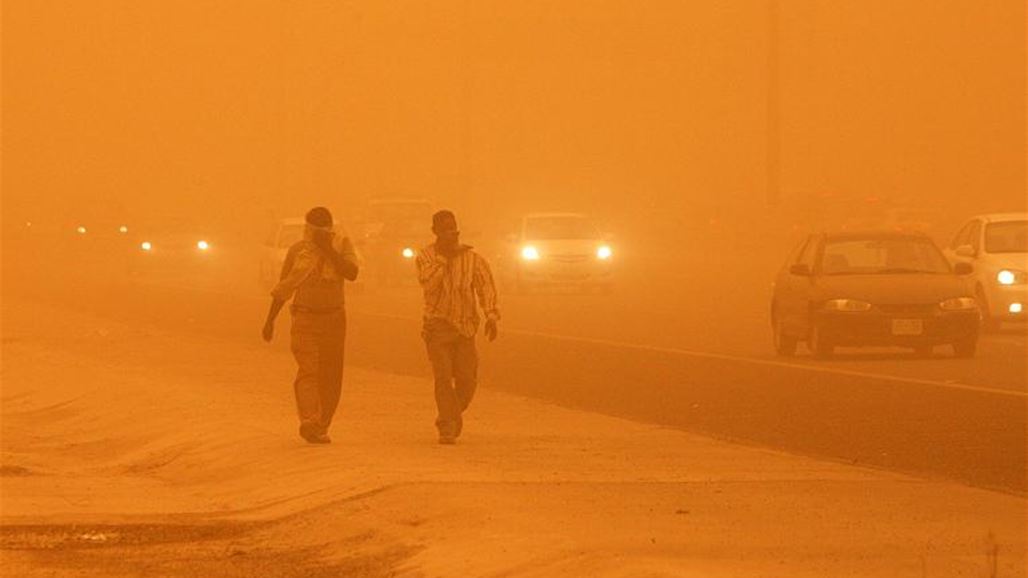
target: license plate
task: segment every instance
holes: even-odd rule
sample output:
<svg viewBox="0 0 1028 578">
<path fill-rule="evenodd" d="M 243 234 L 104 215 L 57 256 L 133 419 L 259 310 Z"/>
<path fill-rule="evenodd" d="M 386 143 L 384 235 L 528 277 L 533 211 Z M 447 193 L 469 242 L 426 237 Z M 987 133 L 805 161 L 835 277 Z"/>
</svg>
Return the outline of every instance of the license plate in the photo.
<svg viewBox="0 0 1028 578">
<path fill-rule="evenodd" d="M 924 322 L 920 319 L 894 319 L 892 322 L 892 334 L 897 336 L 901 335 L 905 336 L 918 335 L 922 335 L 924 332 Z"/>
</svg>

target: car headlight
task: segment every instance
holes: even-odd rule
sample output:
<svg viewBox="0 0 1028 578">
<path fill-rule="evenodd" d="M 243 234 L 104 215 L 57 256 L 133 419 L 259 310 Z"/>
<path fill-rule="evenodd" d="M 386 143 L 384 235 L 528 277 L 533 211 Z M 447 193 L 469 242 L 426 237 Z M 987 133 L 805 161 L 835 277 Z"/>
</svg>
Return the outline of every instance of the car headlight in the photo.
<svg viewBox="0 0 1028 578">
<path fill-rule="evenodd" d="M 86 227 L 82 226 L 78 226 L 76 230 L 78 234 L 83 235 L 87 233 L 87 231 Z"/>
<path fill-rule="evenodd" d="M 833 299 L 825 302 L 824 307 L 825 310 L 833 311 L 852 312 L 864 312 L 869 311 L 873 306 L 869 303 L 864 301 L 849 299 Z"/>
<path fill-rule="evenodd" d="M 997 272 L 996 281 L 1002 285 L 1007 285 L 1024 284 L 1028 275 L 1023 271 L 1007 269 Z"/>
<path fill-rule="evenodd" d="M 152 250 L 152 245 L 150 242 L 146 241 L 140 244 L 140 249 L 145 252 L 148 252 Z"/>
<path fill-rule="evenodd" d="M 598 248 L 596 252 L 597 258 L 601 260 L 607 260 L 611 258 L 613 254 L 612 250 L 609 246 L 603 245 Z"/>
<path fill-rule="evenodd" d="M 526 246 L 522 248 L 521 255 L 524 260 L 529 261 L 534 261 L 540 259 L 540 253 L 535 247 L 531 246 Z"/>
<path fill-rule="evenodd" d="M 945 311 L 963 311 L 975 309 L 977 308 L 977 303 L 975 299 L 970 297 L 961 297 L 957 298 L 953 298 L 942 301 L 939 305 L 940 308 Z"/>
<path fill-rule="evenodd" d="M 208 242 L 204 240 L 201 240 L 197 242 L 197 248 L 201 251 L 205 251 L 209 250 L 210 246 Z"/>
<path fill-rule="evenodd" d="M 406 259 L 412 259 L 416 256 L 415 250 L 409 247 L 405 247 L 401 252 L 401 255 Z"/>
</svg>

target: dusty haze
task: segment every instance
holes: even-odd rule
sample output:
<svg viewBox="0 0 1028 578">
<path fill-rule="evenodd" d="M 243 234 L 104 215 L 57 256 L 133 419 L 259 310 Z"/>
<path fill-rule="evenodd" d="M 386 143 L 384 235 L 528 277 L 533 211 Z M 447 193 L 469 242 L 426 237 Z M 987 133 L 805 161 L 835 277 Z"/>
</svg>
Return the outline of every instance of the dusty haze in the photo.
<svg viewBox="0 0 1028 578">
<path fill-rule="evenodd" d="M 22 577 L 498 577 L 1025 577 L 1028 474 L 1027 254 L 1016 221 L 1000 239 L 1010 250 L 983 251 L 958 230 L 975 215 L 1028 211 L 1026 176 L 1026 6 L 1024 0 L 492 0 L 388 1 L 266 0 L 4 0 L 2 11 L 2 402 L 0 412 L 0 574 Z M 269 294 L 305 232 L 301 216 L 320 204 L 329 207 L 354 244 L 360 275 L 345 286 L 345 372 L 330 442 L 297 431 L 293 320 L 326 311 L 289 308 L 268 324 Z M 439 431 L 416 260 L 429 254 L 431 213 L 453 209 L 462 237 L 489 265 L 498 285 L 499 339 L 477 339 L 479 387 L 457 441 Z M 822 276 L 809 233 L 879 229 L 890 235 L 854 249 L 931 244 L 906 232 L 920 230 L 946 251 L 927 270 L 902 266 Z M 834 344 L 829 324 L 866 321 L 887 343 Z M 581 238 L 528 234 L 550 218 L 575 223 Z M 333 300 L 331 329 L 340 329 L 343 311 Z"/>
</svg>

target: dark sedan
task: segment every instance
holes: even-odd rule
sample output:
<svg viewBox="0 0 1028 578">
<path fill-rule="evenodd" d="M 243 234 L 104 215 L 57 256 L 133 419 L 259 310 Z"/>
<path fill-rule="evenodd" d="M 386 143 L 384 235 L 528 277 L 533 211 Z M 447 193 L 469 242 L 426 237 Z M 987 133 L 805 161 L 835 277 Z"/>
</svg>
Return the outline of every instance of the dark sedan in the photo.
<svg viewBox="0 0 1028 578">
<path fill-rule="evenodd" d="M 830 357 L 837 346 L 896 346 L 912 348 L 922 355 L 928 355 L 936 345 L 950 344 L 959 357 L 972 357 L 976 349 L 981 312 L 962 275 L 967 275 L 968 264 L 951 266 L 939 249 L 929 238 L 920 233 L 878 233 L 812 234 L 796 247 L 781 270 L 775 284 L 771 306 L 771 317 L 775 347 L 778 355 L 794 355 L 799 341 L 806 341 L 808 348 L 818 358 Z"/>
</svg>

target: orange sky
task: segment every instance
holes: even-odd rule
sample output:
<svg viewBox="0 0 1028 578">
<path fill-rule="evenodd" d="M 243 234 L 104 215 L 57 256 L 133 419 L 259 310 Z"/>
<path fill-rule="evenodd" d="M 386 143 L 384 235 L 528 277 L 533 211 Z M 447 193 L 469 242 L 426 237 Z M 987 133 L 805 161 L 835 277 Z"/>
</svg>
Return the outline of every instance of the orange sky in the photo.
<svg viewBox="0 0 1028 578">
<path fill-rule="evenodd" d="M 5 0 L 3 7 L 4 212 L 63 206 L 69 210 L 194 211 L 255 219 L 292 212 L 329 197 L 337 207 L 375 194 L 423 195 L 468 211 L 589 208 L 607 214 L 624 211 L 639 219 L 721 205 L 762 207 L 764 191 L 767 20 L 764 2 L 708 1 L 339 2 L 322 0 L 206 2 Z M 1022 0 L 984 2 L 872 0 L 861 2 L 781 0 L 782 189 L 789 193 L 824 190 L 902 196 L 913 202 L 960 201 L 970 210 L 1025 207 L 1025 8 Z"/>
</svg>

